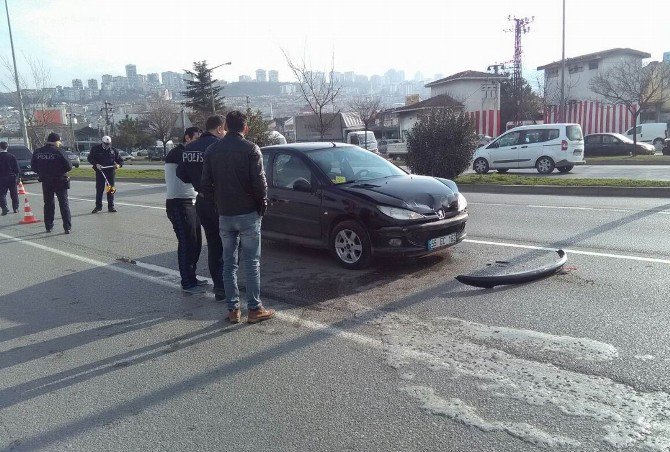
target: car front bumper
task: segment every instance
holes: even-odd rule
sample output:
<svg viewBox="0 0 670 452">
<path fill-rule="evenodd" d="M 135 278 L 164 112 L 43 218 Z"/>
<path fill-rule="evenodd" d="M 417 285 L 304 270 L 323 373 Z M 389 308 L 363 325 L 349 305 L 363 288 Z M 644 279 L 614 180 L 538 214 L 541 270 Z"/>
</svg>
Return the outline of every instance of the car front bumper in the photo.
<svg viewBox="0 0 670 452">
<path fill-rule="evenodd" d="M 402 226 L 383 227 L 379 229 L 371 231 L 373 254 L 379 256 L 396 256 L 415 257 L 427 255 L 443 250 L 461 242 L 466 236 L 465 227 L 468 217 L 467 211 L 463 211 L 451 218 L 425 223 Z M 431 239 L 447 236 L 453 237 L 453 241 L 447 245 L 431 249 L 427 245 Z M 398 245 L 391 245 L 392 241 Z"/>
<path fill-rule="evenodd" d="M 39 175 L 35 172 L 31 170 L 24 170 L 26 171 L 21 171 L 21 173 L 20 177 L 22 181 L 33 180 L 37 180 Z"/>
</svg>

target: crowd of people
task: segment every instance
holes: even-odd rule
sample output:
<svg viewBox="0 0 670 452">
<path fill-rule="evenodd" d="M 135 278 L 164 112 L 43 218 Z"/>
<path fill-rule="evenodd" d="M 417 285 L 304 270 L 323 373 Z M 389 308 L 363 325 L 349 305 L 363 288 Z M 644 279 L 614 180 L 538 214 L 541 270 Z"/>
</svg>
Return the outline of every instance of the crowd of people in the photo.
<svg viewBox="0 0 670 452">
<path fill-rule="evenodd" d="M 204 133 L 195 126 L 185 130 L 182 143 L 171 150 L 165 159 L 166 211 L 177 238 L 177 253 L 182 291 L 188 294 L 201 294 L 208 291 L 209 281 L 195 277 L 202 246 L 202 229 L 207 242 L 209 270 L 213 284 L 214 300 L 227 303 L 229 322 L 237 323 L 241 322 L 240 295 L 237 280 L 239 264 L 245 269 L 247 316 L 248 323 L 255 323 L 272 318 L 276 311 L 264 307 L 260 298 L 261 222 L 267 208 L 267 186 L 260 147 L 244 138 L 248 131 L 247 117 L 241 111 L 232 111 L 224 117 L 215 114 L 206 120 Z M 31 162 L 32 168 L 39 176 L 44 197 L 44 224 L 47 232 L 51 232 L 54 225 L 55 203 L 54 197 L 58 199 L 64 232 L 70 234 L 72 227 L 68 198 L 70 179 L 68 175 L 72 165 L 62 149 L 59 134 L 50 133 L 45 145 L 34 151 Z M 103 210 L 103 193 L 106 193 L 108 211 L 114 213 L 115 175 L 117 169 L 123 165 L 123 161 L 109 136 L 103 136 L 100 143 L 91 149 L 88 159 L 96 174 L 96 193 L 94 215 Z M 4 216 L 9 212 L 5 193 L 10 190 L 13 212 L 18 212 L 18 197 L 16 187 L 20 174 L 16 159 L 7 151 L 7 143 L 0 141 L 0 207 Z"/>
</svg>

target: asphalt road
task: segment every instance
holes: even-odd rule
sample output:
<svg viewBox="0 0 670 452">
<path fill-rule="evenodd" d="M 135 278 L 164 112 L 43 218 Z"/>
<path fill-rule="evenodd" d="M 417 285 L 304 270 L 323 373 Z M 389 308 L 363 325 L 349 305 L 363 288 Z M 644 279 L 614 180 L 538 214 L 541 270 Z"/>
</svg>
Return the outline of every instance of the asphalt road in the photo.
<svg viewBox="0 0 670 452">
<path fill-rule="evenodd" d="M 44 233 L 42 225 L 19 226 L 16 214 L 0 218 L 0 448 L 12 450 L 204 450 L 351 451 L 432 450 L 466 451 L 591 450 L 669 450 L 670 446 L 670 338 L 667 288 L 670 281 L 670 200 L 520 196 L 470 194 L 469 241 L 432 257 L 408 262 L 381 262 L 367 271 L 346 272 L 321 252 L 264 242 L 263 283 L 265 303 L 280 310 L 279 317 L 264 324 L 231 326 L 222 320 L 225 310 L 210 297 L 183 296 L 178 290 L 174 236 L 163 210 L 163 186 L 118 183 L 118 213 L 91 215 L 93 183 L 76 181 L 71 192 L 74 234 Z M 472 271 L 503 272 L 550 262 L 556 247 L 568 249 L 569 261 L 562 274 L 527 285 L 484 290 L 462 286 L 452 277 Z M 41 219 L 41 196 L 33 194 L 29 198 Z"/>
</svg>

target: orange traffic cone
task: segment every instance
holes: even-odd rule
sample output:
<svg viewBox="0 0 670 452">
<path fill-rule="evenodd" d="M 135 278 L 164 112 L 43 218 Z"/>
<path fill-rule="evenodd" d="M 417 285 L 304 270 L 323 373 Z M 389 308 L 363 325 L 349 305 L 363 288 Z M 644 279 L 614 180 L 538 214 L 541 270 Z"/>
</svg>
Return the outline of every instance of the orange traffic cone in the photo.
<svg viewBox="0 0 670 452">
<path fill-rule="evenodd" d="M 30 206 L 27 195 L 24 199 L 24 219 L 20 220 L 19 224 L 29 224 L 36 223 L 40 221 L 34 215 Z"/>
<path fill-rule="evenodd" d="M 21 195 L 26 195 L 27 193 L 23 184 L 21 180 L 19 179 L 17 186 L 18 186 L 18 194 Z"/>
</svg>

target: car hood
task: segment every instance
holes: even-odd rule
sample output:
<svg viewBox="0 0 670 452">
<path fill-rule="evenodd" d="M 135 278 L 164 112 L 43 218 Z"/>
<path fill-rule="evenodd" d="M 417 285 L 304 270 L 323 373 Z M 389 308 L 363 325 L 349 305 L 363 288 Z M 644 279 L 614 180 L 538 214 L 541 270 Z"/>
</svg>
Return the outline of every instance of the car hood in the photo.
<svg viewBox="0 0 670 452">
<path fill-rule="evenodd" d="M 346 192 L 378 204 L 409 209 L 424 214 L 429 214 L 441 209 L 448 209 L 458 203 L 458 190 L 455 183 L 447 179 L 441 179 L 427 176 L 407 175 L 366 181 L 348 185 L 339 185 L 338 187 Z"/>
</svg>

